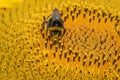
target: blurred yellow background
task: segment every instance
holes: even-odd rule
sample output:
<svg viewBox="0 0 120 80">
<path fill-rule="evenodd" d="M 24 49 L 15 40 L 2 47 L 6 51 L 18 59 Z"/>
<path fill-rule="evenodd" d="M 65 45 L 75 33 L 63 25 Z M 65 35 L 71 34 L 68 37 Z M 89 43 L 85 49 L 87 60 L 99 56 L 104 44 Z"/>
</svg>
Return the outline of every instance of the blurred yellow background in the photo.
<svg viewBox="0 0 120 80">
<path fill-rule="evenodd" d="M 92 4 L 96 6 L 96 5 L 99 6 L 103 6 L 108 8 L 108 6 L 111 10 L 111 8 L 118 11 L 119 13 L 120 9 L 120 5 L 119 7 L 120 3 L 120 0 L 80 0 L 81 2 L 86 3 L 91 5 Z M 0 0 L 0 8 L 9 8 L 13 6 L 13 4 L 20 3 L 24 0 Z M 57 0 L 53 0 L 49 2 L 55 1 Z M 62 1 L 63 0 L 61 0 L 61 1 Z"/>
<path fill-rule="evenodd" d="M 0 8 L 2 8 L 13 7 L 11 6 L 15 3 L 19 3 L 24 0 L 0 0 Z"/>
</svg>

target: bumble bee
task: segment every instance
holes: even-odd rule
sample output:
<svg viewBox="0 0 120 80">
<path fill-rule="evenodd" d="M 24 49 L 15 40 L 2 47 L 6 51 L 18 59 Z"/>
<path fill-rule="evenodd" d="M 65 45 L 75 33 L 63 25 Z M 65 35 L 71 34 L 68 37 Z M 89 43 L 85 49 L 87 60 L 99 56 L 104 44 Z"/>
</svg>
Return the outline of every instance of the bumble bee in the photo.
<svg viewBox="0 0 120 80">
<path fill-rule="evenodd" d="M 64 24 L 63 20 L 61 19 L 59 10 L 55 8 L 52 13 L 51 15 L 50 15 L 46 18 L 44 23 L 48 24 L 47 25 L 47 27 L 46 32 L 48 36 L 48 34 L 52 37 L 60 39 L 65 33 L 66 31 L 66 29 L 65 29 L 63 24 Z"/>
</svg>

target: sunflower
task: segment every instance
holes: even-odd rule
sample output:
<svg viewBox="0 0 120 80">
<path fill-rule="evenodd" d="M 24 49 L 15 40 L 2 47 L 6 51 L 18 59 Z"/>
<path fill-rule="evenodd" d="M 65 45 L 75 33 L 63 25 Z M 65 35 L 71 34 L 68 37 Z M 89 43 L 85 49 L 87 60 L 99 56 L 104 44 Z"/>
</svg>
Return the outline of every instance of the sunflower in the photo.
<svg viewBox="0 0 120 80">
<path fill-rule="evenodd" d="M 120 13 L 119 0 L 105 0 L 107 1 L 99 0 L 100 1 L 94 0 L 75 0 L 77 1 L 71 0 L 50 0 L 52 1 L 44 0 L 22 0 L 17 2 L 17 0 L 11 1 L 7 0 L 0 3 L 0 80 L 120 80 Z M 44 28 L 41 26 L 45 18 L 51 14 L 54 8 L 56 8 L 60 11 L 61 17 L 64 22 L 64 26 L 66 30 L 66 32 L 60 40 L 54 39 L 46 35 L 46 25 Z"/>
</svg>

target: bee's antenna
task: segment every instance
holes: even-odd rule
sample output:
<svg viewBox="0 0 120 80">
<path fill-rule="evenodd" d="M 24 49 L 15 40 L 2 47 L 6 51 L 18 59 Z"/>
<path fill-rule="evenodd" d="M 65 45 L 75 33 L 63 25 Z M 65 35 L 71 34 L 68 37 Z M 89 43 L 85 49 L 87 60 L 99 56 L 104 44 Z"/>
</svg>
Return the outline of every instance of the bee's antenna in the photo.
<svg viewBox="0 0 120 80">
<path fill-rule="evenodd" d="M 44 21 L 42 22 L 41 26 L 41 30 L 45 29 L 44 28 L 45 22 L 45 16 L 43 16 Z"/>
<path fill-rule="evenodd" d="M 44 20 L 41 25 L 41 30 L 43 30 L 45 26 L 45 23 L 47 23 L 47 21 L 45 17 L 46 16 L 43 16 L 43 20 Z"/>
<path fill-rule="evenodd" d="M 43 17 L 43 21 L 44 20 L 41 25 L 41 30 L 44 30 L 45 28 L 45 24 L 48 23 L 48 18 L 53 15 L 49 15 L 46 19 L 44 15 Z"/>
<path fill-rule="evenodd" d="M 51 13 L 48 17 L 47 15 L 46 22 L 47 20 L 51 15 L 52 17 L 52 15 Z"/>
<path fill-rule="evenodd" d="M 43 16 L 44 21 L 45 20 L 45 16 Z"/>
</svg>

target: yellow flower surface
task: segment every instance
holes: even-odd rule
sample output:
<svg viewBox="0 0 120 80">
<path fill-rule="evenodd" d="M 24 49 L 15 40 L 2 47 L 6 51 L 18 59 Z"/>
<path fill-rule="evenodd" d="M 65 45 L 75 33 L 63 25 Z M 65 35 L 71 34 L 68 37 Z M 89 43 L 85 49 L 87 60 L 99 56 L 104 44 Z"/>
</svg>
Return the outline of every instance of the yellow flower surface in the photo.
<svg viewBox="0 0 120 80">
<path fill-rule="evenodd" d="M 16 0 L 10 1 L 12 0 L 6 0 L 4 1 L 0 1 L 0 58 L 0 80 L 120 80 L 120 11 L 120 6 L 119 8 L 120 0 L 87 0 L 86 1 L 82 0 L 50 0 L 51 1 L 45 0 Z M 52 12 L 55 7 L 60 11 L 62 19 L 64 20 L 64 24 L 66 32 L 60 40 L 53 39 L 46 34 L 46 24 L 44 28 L 41 26 L 44 21 L 43 18 L 49 16 Z"/>
<path fill-rule="evenodd" d="M 0 0 L 0 8 L 9 8 L 13 6 L 13 4 L 17 4 L 22 2 L 24 0 Z"/>
</svg>

